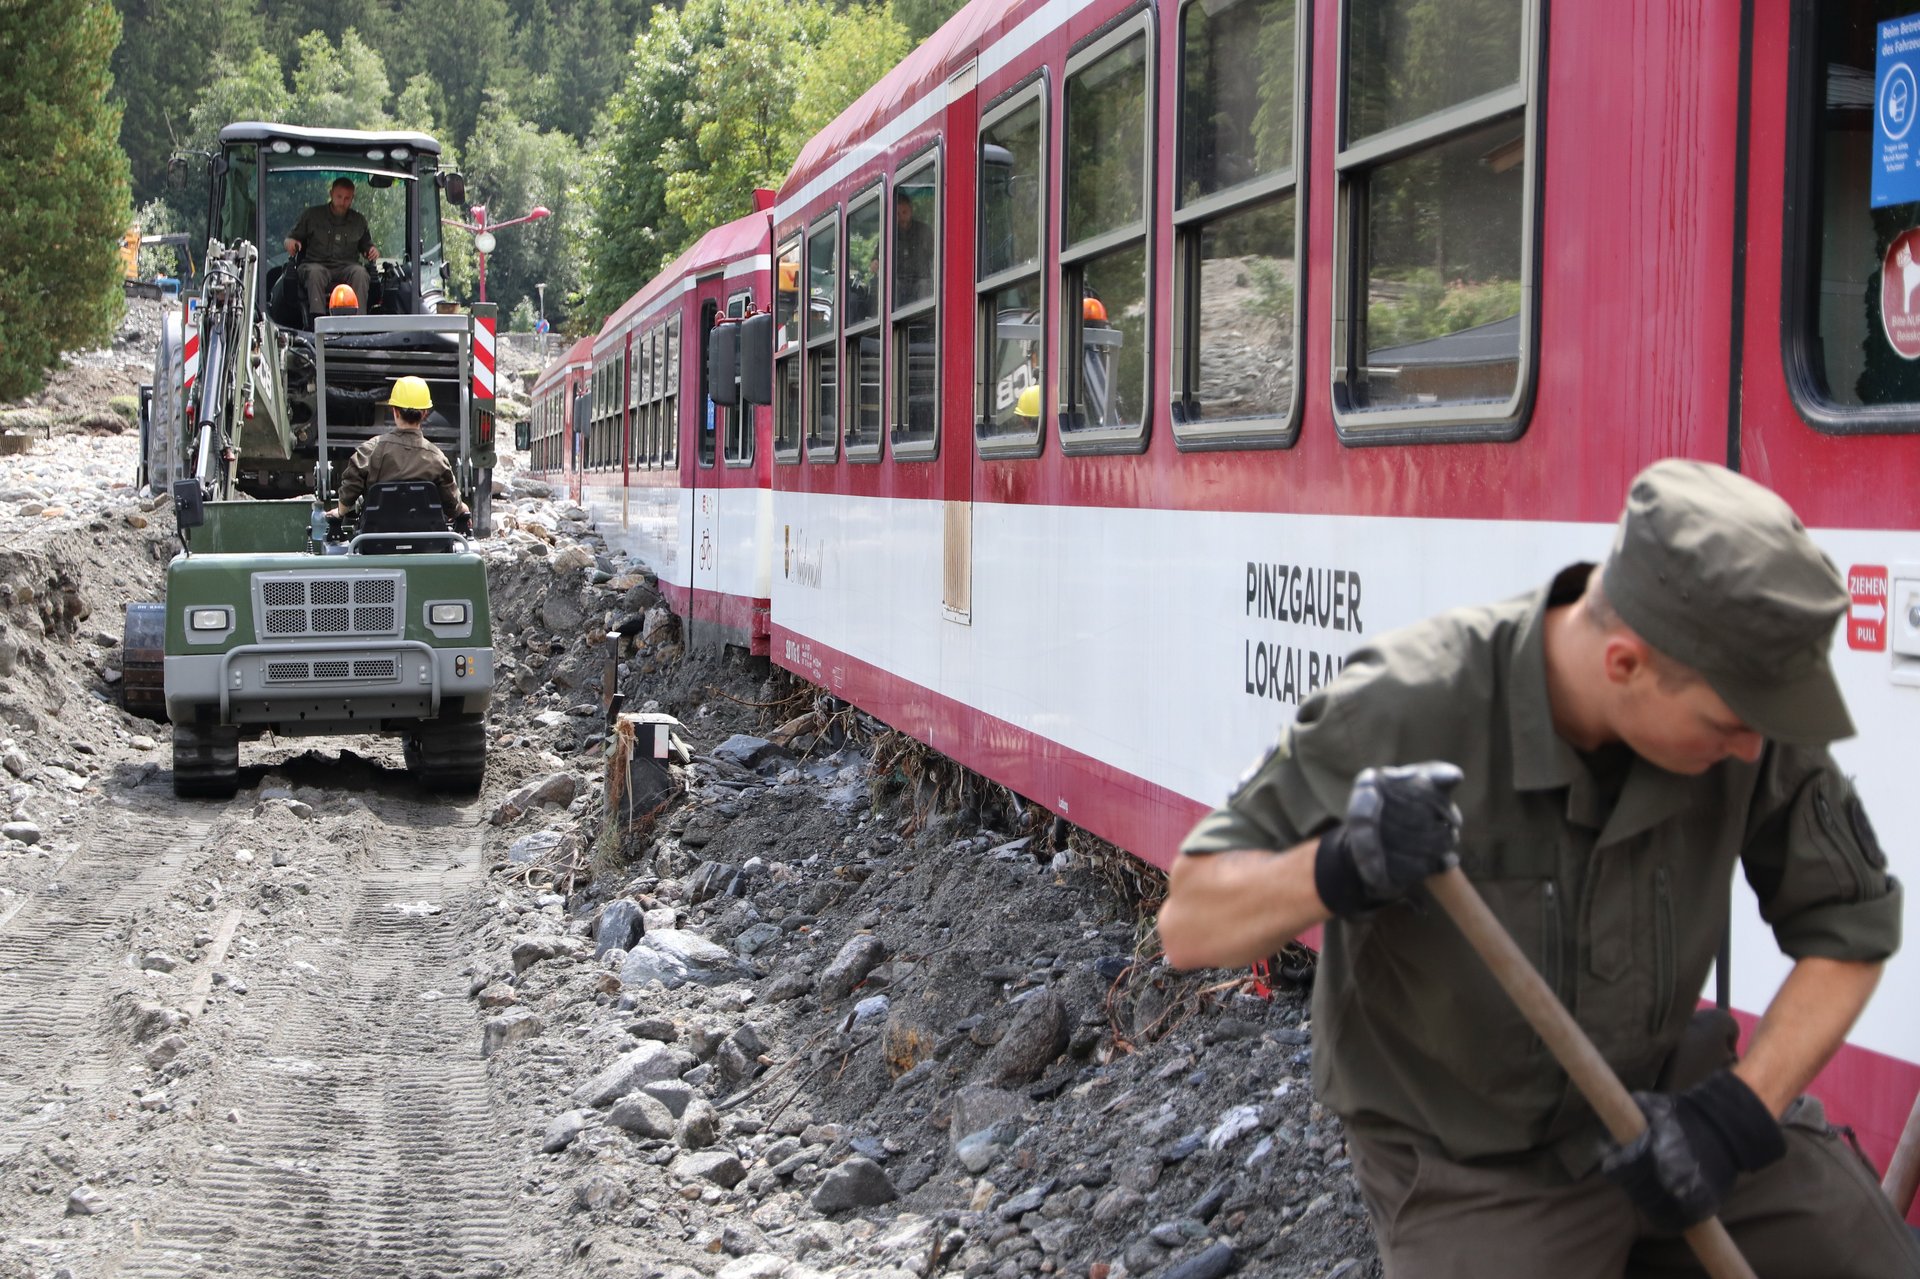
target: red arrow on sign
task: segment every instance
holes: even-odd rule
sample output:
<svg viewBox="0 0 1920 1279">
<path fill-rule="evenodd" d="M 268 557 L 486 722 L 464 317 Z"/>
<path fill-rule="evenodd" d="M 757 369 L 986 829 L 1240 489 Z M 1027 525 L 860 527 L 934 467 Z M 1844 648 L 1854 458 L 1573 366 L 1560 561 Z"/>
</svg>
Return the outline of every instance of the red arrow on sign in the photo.
<svg viewBox="0 0 1920 1279">
<path fill-rule="evenodd" d="M 1887 599 L 1889 592 L 1888 570 L 1883 566 L 1856 566 L 1848 570 L 1848 587 L 1851 603 L 1847 627 L 1848 646 L 1854 650 L 1884 651 L 1886 644 Z"/>
</svg>

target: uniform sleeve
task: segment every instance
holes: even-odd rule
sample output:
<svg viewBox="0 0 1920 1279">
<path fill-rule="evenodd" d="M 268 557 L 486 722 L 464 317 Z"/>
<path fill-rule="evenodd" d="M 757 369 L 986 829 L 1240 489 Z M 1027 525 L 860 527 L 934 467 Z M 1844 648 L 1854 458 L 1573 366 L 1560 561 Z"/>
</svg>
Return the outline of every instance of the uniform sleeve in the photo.
<svg viewBox="0 0 1920 1279">
<path fill-rule="evenodd" d="M 443 510 L 449 520 L 460 511 L 462 502 L 452 467 L 445 457 L 441 454 L 436 478 L 440 493 Z"/>
<path fill-rule="evenodd" d="M 350 512 L 363 496 L 366 488 L 369 460 L 372 448 L 377 440 L 369 440 L 356 449 L 343 469 L 338 492 L 338 500 L 343 509 Z"/>
<path fill-rule="evenodd" d="M 371 235 L 369 222 L 362 216 L 359 221 L 361 230 L 357 245 L 358 253 L 363 256 L 369 248 L 373 246 L 374 241 Z"/>
<path fill-rule="evenodd" d="M 304 209 L 285 238 L 300 242 L 304 250 L 307 237 L 307 229 L 311 211 Z"/>
<path fill-rule="evenodd" d="M 1360 743 L 1376 740 L 1368 725 L 1377 697 L 1378 668 L 1368 652 L 1356 652 L 1337 681 L 1307 700 L 1268 755 L 1254 766 L 1222 806 L 1201 820 L 1181 844 L 1182 854 L 1205 854 L 1243 849 L 1286 850 L 1324 831 L 1344 815 L 1354 776 L 1369 764 Z"/>
<path fill-rule="evenodd" d="M 1887 870 L 1887 860 L 1859 797 L 1826 750 L 1775 745 L 1763 760 L 1743 854 L 1745 872 L 1782 952 L 1794 959 L 1816 957 L 1859 962 L 1880 962 L 1895 953 L 1901 940 L 1902 892 L 1899 882 Z"/>
</svg>

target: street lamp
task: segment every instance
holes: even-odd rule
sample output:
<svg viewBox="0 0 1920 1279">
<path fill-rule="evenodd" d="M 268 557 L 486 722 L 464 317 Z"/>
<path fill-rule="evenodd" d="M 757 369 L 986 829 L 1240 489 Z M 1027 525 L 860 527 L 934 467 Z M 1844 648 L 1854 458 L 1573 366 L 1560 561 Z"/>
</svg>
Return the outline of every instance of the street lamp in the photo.
<svg viewBox="0 0 1920 1279">
<path fill-rule="evenodd" d="M 467 230 L 474 235 L 474 244 L 478 260 L 478 301 L 484 304 L 486 300 L 486 257 L 495 250 L 496 242 L 493 232 L 507 227 L 550 217 L 551 211 L 543 206 L 536 206 L 528 213 L 520 217 L 489 223 L 486 205 L 475 205 L 470 208 L 471 222 L 453 218 L 443 218 L 444 223 Z"/>
</svg>

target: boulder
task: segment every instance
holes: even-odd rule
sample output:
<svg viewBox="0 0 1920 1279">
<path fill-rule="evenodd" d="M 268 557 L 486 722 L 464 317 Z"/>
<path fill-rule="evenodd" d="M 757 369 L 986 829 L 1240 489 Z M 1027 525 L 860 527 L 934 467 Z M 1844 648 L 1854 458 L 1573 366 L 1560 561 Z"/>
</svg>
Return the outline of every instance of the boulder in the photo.
<svg viewBox="0 0 1920 1279">
<path fill-rule="evenodd" d="M 572 1098 L 576 1105 L 600 1108 L 618 1100 L 649 1082 L 677 1078 L 694 1064 L 691 1055 L 650 1040 L 625 1053 L 591 1079 L 574 1090 Z"/>
<path fill-rule="evenodd" d="M 849 938 L 816 983 L 818 993 L 826 1002 L 835 1002 L 844 997 L 887 957 L 886 946 L 876 935 L 861 933 Z"/>
<path fill-rule="evenodd" d="M 812 1196 L 811 1203 L 816 1211 L 828 1214 L 853 1208 L 878 1206 L 897 1198 L 897 1191 L 883 1169 L 871 1160 L 857 1156 L 848 1159 L 827 1173 Z"/>
<path fill-rule="evenodd" d="M 731 951 L 687 930 L 665 929 L 647 933 L 630 948 L 621 968 L 620 976 L 625 987 L 636 988 L 657 979 L 669 988 L 676 988 L 687 983 L 718 984 L 744 975 Z"/>
</svg>

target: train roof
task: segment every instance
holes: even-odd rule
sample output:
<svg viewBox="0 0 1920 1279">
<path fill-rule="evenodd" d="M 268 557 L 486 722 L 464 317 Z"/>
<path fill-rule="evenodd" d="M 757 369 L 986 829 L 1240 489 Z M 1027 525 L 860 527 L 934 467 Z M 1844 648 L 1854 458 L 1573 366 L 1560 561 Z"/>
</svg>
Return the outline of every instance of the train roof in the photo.
<svg viewBox="0 0 1920 1279">
<path fill-rule="evenodd" d="M 805 144 L 779 190 L 779 210 L 810 198 L 809 185 L 820 179 L 830 180 L 850 158 L 857 164 L 876 147 L 873 140 L 882 128 L 918 103 L 945 105 L 946 80 L 978 57 L 983 77 L 1042 35 L 1065 24 L 1094 0 L 972 0 Z"/>
<path fill-rule="evenodd" d="M 649 317 L 659 303 L 690 285 L 692 281 L 738 262 L 770 254 L 771 226 L 767 212 L 757 211 L 709 230 L 610 315 L 592 343 L 596 355 L 604 345 L 610 345 L 635 322 Z"/>
<path fill-rule="evenodd" d="M 219 138 L 222 143 L 251 141 L 268 142 L 278 140 L 344 149 L 405 146 L 417 152 L 437 157 L 442 154 L 442 144 L 427 134 L 410 131 L 369 131 L 313 128 L 268 122 L 247 121 L 229 124 L 220 130 Z"/>
<path fill-rule="evenodd" d="M 594 335 L 587 335 L 579 338 L 542 370 L 533 388 L 533 394 L 537 397 L 555 383 L 563 380 L 570 369 L 590 364 Z"/>
</svg>

